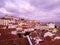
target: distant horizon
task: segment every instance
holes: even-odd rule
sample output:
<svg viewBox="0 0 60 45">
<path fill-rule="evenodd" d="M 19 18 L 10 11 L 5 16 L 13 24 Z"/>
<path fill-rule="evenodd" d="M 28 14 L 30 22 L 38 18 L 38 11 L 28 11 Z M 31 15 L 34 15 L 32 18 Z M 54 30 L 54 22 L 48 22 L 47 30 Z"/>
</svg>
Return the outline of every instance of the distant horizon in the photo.
<svg viewBox="0 0 60 45">
<path fill-rule="evenodd" d="M 40 22 L 45 22 L 45 23 L 48 23 L 48 22 L 59 22 L 59 21 L 41 21 L 41 20 L 36 20 L 36 19 L 29 19 L 24 17 L 19 17 L 20 18 L 28 19 L 28 20 L 35 20 Z M 13 15 L 8 15 L 9 16 L 17 17 Z M 5 16 L 5 15 L 2 16 L 0 15 L 0 18 Z M 18 17 L 18 16 L 17 16 Z"/>
</svg>

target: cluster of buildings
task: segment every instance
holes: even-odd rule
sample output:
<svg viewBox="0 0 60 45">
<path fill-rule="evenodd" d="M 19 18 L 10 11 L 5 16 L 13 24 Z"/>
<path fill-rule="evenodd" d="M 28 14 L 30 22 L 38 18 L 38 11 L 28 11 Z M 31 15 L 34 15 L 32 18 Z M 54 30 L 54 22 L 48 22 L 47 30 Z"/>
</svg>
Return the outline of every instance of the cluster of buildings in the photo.
<svg viewBox="0 0 60 45">
<path fill-rule="evenodd" d="M 45 34 L 45 32 L 50 31 L 50 32 L 48 32 L 49 35 L 52 35 L 50 32 L 54 33 L 53 35 L 55 35 L 55 33 L 56 33 L 59 31 L 56 25 L 55 25 L 55 23 L 50 22 L 45 24 L 43 23 L 35 20 L 28 20 L 28 19 L 24 19 L 24 18 L 18 18 L 18 17 L 8 16 L 8 15 L 5 15 L 4 17 L 0 18 L 0 27 L 2 27 L 0 29 L 2 28 L 2 29 L 15 29 L 11 31 L 11 34 L 13 34 L 13 35 L 18 35 L 19 36 L 19 38 L 22 38 L 22 37 L 27 37 L 28 41 L 30 42 L 30 45 L 38 45 L 40 41 L 43 41 L 45 36 L 46 37 L 46 35 L 44 35 Z M 44 31 L 46 31 L 44 32 Z M 44 34 L 43 33 L 44 32 Z M 34 43 L 34 42 L 36 42 Z M 42 35 L 42 36 L 41 36 Z"/>
<path fill-rule="evenodd" d="M 41 29 L 42 31 L 42 29 L 55 28 L 55 24 L 51 22 L 50 22 L 47 24 L 42 24 L 42 23 L 35 20 L 27 20 L 26 18 L 26 20 L 22 18 L 21 20 L 20 18 L 11 16 L 5 15 L 4 17 L 0 18 L 0 25 L 10 26 L 8 27 L 11 28 L 9 27 L 13 28 L 13 27 L 17 28 L 15 26 L 21 26 L 24 25 L 26 27 L 31 27 L 29 28 L 33 27 L 31 28 Z M 14 26 L 12 25 L 16 25 Z"/>
</svg>

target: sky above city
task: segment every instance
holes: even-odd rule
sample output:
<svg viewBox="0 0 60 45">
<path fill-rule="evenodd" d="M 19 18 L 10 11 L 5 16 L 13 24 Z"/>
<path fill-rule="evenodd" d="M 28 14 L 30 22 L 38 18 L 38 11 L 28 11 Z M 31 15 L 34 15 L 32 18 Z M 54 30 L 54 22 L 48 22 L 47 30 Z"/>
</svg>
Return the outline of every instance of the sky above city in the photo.
<svg viewBox="0 0 60 45">
<path fill-rule="evenodd" d="M 0 0 L 0 16 L 4 16 L 6 14 L 13 16 L 22 17 L 30 19 L 34 19 L 42 21 L 49 21 L 60 22 L 60 0 Z"/>
</svg>

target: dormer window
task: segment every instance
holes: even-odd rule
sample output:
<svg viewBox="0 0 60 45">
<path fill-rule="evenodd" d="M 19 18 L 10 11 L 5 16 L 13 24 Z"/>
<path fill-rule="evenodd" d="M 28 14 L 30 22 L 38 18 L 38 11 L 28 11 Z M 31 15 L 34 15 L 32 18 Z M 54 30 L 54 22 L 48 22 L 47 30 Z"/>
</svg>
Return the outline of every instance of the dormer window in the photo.
<svg viewBox="0 0 60 45">
<path fill-rule="evenodd" d="M 25 19 L 22 18 L 21 20 L 23 21 Z"/>
</svg>

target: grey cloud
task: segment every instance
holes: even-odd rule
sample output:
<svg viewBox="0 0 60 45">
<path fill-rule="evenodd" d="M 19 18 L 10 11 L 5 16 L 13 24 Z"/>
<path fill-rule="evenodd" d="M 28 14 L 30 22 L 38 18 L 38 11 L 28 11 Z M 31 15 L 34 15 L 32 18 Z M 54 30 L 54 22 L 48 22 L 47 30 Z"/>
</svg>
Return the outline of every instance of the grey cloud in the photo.
<svg viewBox="0 0 60 45">
<path fill-rule="evenodd" d="M 60 1 L 55 2 L 55 0 L 37 0 L 39 1 L 35 0 L 31 0 L 30 3 L 41 10 L 41 9 L 47 11 L 54 9 L 52 8 L 60 7 Z"/>
</svg>

